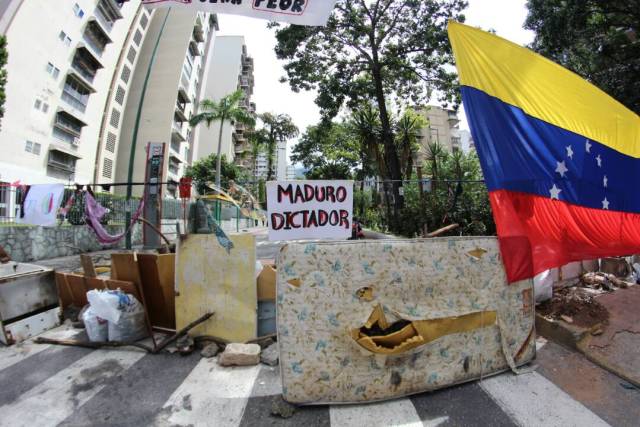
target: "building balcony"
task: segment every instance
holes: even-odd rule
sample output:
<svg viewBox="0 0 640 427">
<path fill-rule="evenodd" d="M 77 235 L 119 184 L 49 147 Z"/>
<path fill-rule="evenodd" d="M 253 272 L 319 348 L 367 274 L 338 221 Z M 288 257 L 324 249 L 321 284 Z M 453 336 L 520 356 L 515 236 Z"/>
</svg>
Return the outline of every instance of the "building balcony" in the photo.
<svg viewBox="0 0 640 427">
<path fill-rule="evenodd" d="M 172 129 L 171 142 L 174 143 L 180 143 L 186 141 L 183 130 L 183 126 L 178 124 L 174 121 L 172 124 Z"/>
<path fill-rule="evenodd" d="M 197 42 L 201 43 L 205 42 L 204 31 L 203 27 L 199 19 L 198 20 L 198 21 L 194 27 L 193 32 L 193 37 Z"/>
<path fill-rule="evenodd" d="M 123 16 L 120 11 L 120 8 L 114 0 L 100 0 L 94 12 L 94 15 L 99 24 L 108 32 L 111 31 L 116 21 L 123 18 Z"/>
<path fill-rule="evenodd" d="M 195 40 L 191 40 L 189 46 L 189 51 L 192 56 L 201 56 L 204 54 L 203 53 L 197 42 Z"/>
</svg>

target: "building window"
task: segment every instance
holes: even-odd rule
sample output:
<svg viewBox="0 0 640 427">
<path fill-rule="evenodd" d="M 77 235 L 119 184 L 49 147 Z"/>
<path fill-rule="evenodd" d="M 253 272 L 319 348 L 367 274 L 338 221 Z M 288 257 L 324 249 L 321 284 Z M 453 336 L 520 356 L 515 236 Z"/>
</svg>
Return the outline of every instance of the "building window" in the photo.
<svg viewBox="0 0 640 427">
<path fill-rule="evenodd" d="M 70 45 L 72 41 L 70 37 L 63 31 L 60 31 L 59 36 L 59 40 L 67 46 L 71 46 Z"/>
<path fill-rule="evenodd" d="M 97 73 L 98 69 L 102 68 L 102 66 L 93 56 L 86 48 L 83 47 L 76 50 L 74 57 L 72 61 L 72 68 L 78 72 L 81 76 L 89 82 L 92 83 Z"/>
<path fill-rule="evenodd" d="M 140 45 L 142 38 L 142 32 L 141 34 L 140 30 L 136 30 L 136 32 L 133 38 L 134 43 L 138 46 Z"/>
<path fill-rule="evenodd" d="M 39 155 L 41 151 L 41 144 L 32 142 L 33 141 L 26 141 L 25 147 L 25 151 L 31 153 L 35 155 Z"/>
<path fill-rule="evenodd" d="M 125 65 L 122 72 L 121 77 L 122 80 L 126 83 L 128 83 L 130 76 L 131 72 L 130 68 Z"/>
<path fill-rule="evenodd" d="M 148 17 L 145 12 L 145 14 L 143 14 L 141 19 L 140 20 L 140 25 L 143 29 L 147 29 L 146 28 L 149 20 Z"/>
<path fill-rule="evenodd" d="M 120 105 L 123 105 L 124 100 L 125 96 L 125 90 L 123 87 L 119 86 L 118 87 L 115 97 L 115 101 Z"/>
<path fill-rule="evenodd" d="M 132 47 L 130 47 L 127 56 L 128 61 L 133 64 L 135 60 L 136 54 L 136 50 Z"/>
<path fill-rule="evenodd" d="M 75 172 L 76 164 L 76 158 L 70 155 L 56 150 L 49 151 L 48 166 L 51 168 L 64 171 L 65 172 Z"/>
<path fill-rule="evenodd" d="M 105 157 L 103 164 L 103 171 L 102 176 L 105 178 L 112 178 L 113 164 L 113 160 L 106 158 Z"/>
<path fill-rule="evenodd" d="M 56 114 L 54 125 L 53 136 L 62 141 L 67 142 L 73 145 L 78 145 L 82 130 L 82 128 L 85 124 L 66 112 L 65 111 L 61 111 Z"/>
<path fill-rule="evenodd" d="M 115 151 L 116 140 L 116 136 L 114 133 L 108 132 L 107 136 L 106 149 L 108 151 L 112 153 L 116 152 Z"/>
<path fill-rule="evenodd" d="M 47 113 L 49 108 L 49 105 L 47 103 L 43 103 L 42 105 L 42 109 L 41 109 L 43 113 Z"/>
<path fill-rule="evenodd" d="M 38 99 L 36 99 L 34 106 L 35 109 L 40 110 L 42 103 L 42 101 Z"/>
<path fill-rule="evenodd" d="M 120 113 L 118 110 L 114 109 L 112 109 L 111 120 L 110 118 L 110 123 L 114 128 L 118 128 L 120 119 Z"/>
<path fill-rule="evenodd" d="M 104 51 L 107 44 L 111 43 L 111 40 L 101 27 L 94 21 L 90 21 L 87 25 L 83 34 L 83 38 L 86 43 L 100 56 Z"/>
<path fill-rule="evenodd" d="M 75 78 L 70 75 L 66 79 L 62 94 L 62 99 L 77 110 L 84 112 L 86 108 L 90 94 L 90 90 L 76 78 Z"/>
<path fill-rule="evenodd" d="M 76 16 L 80 18 L 81 18 L 84 16 L 84 12 L 76 2 L 73 7 L 73 11 Z"/>
<path fill-rule="evenodd" d="M 51 63 L 49 63 L 51 62 L 47 63 L 46 69 L 47 73 L 51 75 L 55 81 L 58 77 L 60 72 L 60 69 L 56 67 Z"/>
</svg>

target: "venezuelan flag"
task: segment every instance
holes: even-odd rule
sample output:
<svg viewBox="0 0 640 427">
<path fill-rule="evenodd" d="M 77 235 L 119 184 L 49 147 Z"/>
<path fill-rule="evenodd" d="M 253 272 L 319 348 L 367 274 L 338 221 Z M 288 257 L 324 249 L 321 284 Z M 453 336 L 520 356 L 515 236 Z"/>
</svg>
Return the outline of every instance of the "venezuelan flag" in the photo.
<svg viewBox="0 0 640 427">
<path fill-rule="evenodd" d="M 573 73 L 533 52 L 489 33 L 451 21 L 448 29 L 459 72 L 463 102 L 488 188 L 505 268 L 510 282 L 532 277 L 542 271 L 576 261 L 640 253 L 640 117 L 597 88 Z"/>
</svg>

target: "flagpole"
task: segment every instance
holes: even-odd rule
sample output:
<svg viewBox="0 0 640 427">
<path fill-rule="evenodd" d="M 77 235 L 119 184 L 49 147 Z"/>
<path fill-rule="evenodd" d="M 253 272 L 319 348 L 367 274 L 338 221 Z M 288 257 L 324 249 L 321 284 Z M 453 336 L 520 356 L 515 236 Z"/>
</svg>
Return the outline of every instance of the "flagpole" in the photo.
<svg viewBox="0 0 640 427">
<path fill-rule="evenodd" d="M 129 160 L 127 180 L 127 193 L 126 197 L 127 203 L 127 208 L 125 216 L 125 224 L 130 224 L 131 220 L 131 209 L 130 202 L 132 195 L 132 186 L 133 172 L 139 128 L 143 106 L 149 79 L 156 57 L 157 52 L 161 38 L 171 11 L 171 8 L 169 8 L 163 22 L 155 44 L 147 70 L 143 85 L 139 103 L 137 111 L 133 134 Z M 126 249 L 132 249 L 132 227 L 130 227 L 126 237 Z"/>
</svg>

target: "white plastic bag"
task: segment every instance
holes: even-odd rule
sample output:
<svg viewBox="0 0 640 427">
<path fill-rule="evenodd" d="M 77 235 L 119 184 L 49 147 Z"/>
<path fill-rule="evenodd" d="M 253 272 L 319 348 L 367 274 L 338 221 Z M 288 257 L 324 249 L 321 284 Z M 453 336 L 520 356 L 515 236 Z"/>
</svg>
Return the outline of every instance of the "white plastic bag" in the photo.
<svg viewBox="0 0 640 427">
<path fill-rule="evenodd" d="M 117 322 L 108 321 L 108 335 L 109 341 L 132 342 L 143 338 L 147 336 L 148 332 L 146 328 L 144 308 L 138 300 L 131 295 L 125 294 L 127 298 L 121 300 L 119 307 L 120 315 Z"/>
<path fill-rule="evenodd" d="M 110 322 L 118 322 L 122 312 L 119 307 L 128 303 L 127 293 L 125 294 L 121 291 L 108 291 L 92 290 L 87 292 L 87 299 L 95 314 L 102 318 L 107 320 Z"/>
<path fill-rule="evenodd" d="M 552 274 L 552 270 L 547 270 L 542 272 L 535 276 L 533 280 L 534 284 L 534 288 L 535 302 L 538 303 L 543 302 L 549 300 L 553 297 L 553 287 L 554 279 Z"/>
<path fill-rule="evenodd" d="M 87 335 L 90 341 L 95 342 L 106 342 L 108 339 L 108 325 L 107 320 L 101 318 L 96 315 L 94 310 L 89 306 L 83 313 L 82 317 Z"/>
</svg>

